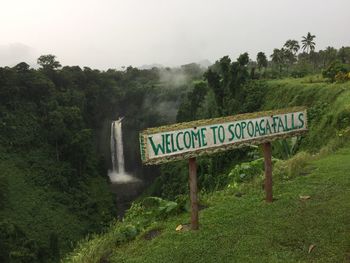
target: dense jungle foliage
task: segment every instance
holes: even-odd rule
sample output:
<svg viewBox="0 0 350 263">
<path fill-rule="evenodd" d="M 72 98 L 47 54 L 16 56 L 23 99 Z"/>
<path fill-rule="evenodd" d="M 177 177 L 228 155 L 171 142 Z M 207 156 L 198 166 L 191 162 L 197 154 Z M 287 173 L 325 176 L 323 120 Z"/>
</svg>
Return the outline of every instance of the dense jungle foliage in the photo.
<svg viewBox="0 0 350 263">
<path fill-rule="evenodd" d="M 298 43 L 287 41 L 284 47 L 273 51 L 270 62 L 264 53 L 259 52 L 256 61 L 250 60 L 248 53 L 244 53 L 234 60 L 225 55 L 206 70 L 194 63 L 175 68 L 157 68 L 142 70 L 130 66 L 123 70 L 113 70 L 101 71 L 79 66 L 62 66 L 53 55 L 43 55 L 38 60 L 39 69 L 34 69 L 24 62 L 12 67 L 0 67 L 0 262 L 55 262 L 74 247 L 75 242 L 88 234 L 104 231 L 116 215 L 114 199 L 109 190 L 107 172 L 110 166 L 109 148 L 109 129 L 110 121 L 125 115 L 123 130 L 126 161 L 126 169 L 145 181 L 147 185 L 152 184 L 143 195 L 152 195 L 179 201 L 187 191 L 187 163 L 179 162 L 148 168 L 141 167 L 138 146 L 138 132 L 145 128 L 169 123 L 216 117 L 296 105 L 305 105 L 310 107 L 311 126 L 325 128 L 324 119 L 318 119 L 319 114 L 330 110 L 333 96 L 315 104 L 313 99 L 327 96 L 327 82 L 345 82 L 349 80 L 350 47 L 343 47 L 338 50 L 330 47 L 316 52 L 310 41 L 305 45 L 304 52 L 298 54 Z M 260 151 L 254 147 L 232 151 L 198 159 L 199 189 L 209 192 L 227 185 L 229 178 L 223 175 L 237 163 L 257 159 Z M 306 147 L 312 151 L 320 148 L 316 140 L 301 138 L 296 141 L 286 141 L 274 144 L 274 155 L 278 158 L 287 158 L 301 147 Z M 277 79 L 287 77 L 298 78 L 308 76 L 311 84 L 302 99 L 295 98 L 295 90 L 305 85 L 297 81 L 287 94 L 279 94 L 279 87 L 288 85 Z M 342 109 L 342 118 L 325 120 L 330 123 L 334 122 L 340 130 L 348 125 L 349 114 Z M 335 130 L 325 129 L 324 139 L 328 139 Z"/>
<path fill-rule="evenodd" d="M 199 67 L 184 66 L 180 69 L 164 69 L 140 70 L 130 67 L 123 71 L 110 70 L 102 72 L 88 68 L 61 66 L 54 56 L 49 55 L 38 58 L 39 69 L 31 69 L 25 62 L 12 67 L 0 68 L 0 197 L 0 262 L 40 262 L 57 261 L 60 256 L 70 250 L 75 242 L 87 234 L 102 231 L 116 215 L 114 199 L 108 187 L 107 172 L 110 166 L 109 159 L 109 122 L 119 116 L 125 116 L 126 168 L 147 181 L 158 173 L 155 169 L 141 169 L 138 149 L 138 131 L 146 127 L 158 125 L 174 120 L 181 94 L 186 91 L 186 83 L 200 77 L 202 73 Z"/>
</svg>

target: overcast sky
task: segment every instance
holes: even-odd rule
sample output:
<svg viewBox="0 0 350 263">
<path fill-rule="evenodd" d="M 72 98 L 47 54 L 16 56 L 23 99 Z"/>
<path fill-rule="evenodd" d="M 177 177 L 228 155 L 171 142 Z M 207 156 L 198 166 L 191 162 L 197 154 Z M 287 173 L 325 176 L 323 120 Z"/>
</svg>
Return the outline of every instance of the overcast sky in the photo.
<svg viewBox="0 0 350 263">
<path fill-rule="evenodd" d="M 206 0 L 64 0 L 0 0 L 0 66 L 7 65 L 12 66 L 23 60 L 32 65 L 41 54 L 55 54 L 62 65 L 78 65 L 101 69 L 114 68 L 131 65 L 136 66 L 155 63 L 172 66 L 208 59 L 212 62 L 225 55 L 230 55 L 234 60 L 241 53 L 247 51 L 254 60 L 258 51 L 271 55 L 273 48 L 281 48 L 287 39 L 299 39 L 309 31 L 316 36 L 316 49 L 323 49 L 328 46 L 350 46 L 350 0 Z"/>
</svg>

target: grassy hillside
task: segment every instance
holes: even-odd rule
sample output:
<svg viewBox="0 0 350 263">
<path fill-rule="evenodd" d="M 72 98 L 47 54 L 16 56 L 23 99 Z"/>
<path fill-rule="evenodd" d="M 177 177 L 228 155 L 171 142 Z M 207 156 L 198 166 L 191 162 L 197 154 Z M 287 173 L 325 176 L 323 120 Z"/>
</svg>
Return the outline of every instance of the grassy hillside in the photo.
<svg viewBox="0 0 350 263">
<path fill-rule="evenodd" d="M 260 179 L 256 184 L 249 184 L 239 188 L 239 192 L 235 189 L 228 189 L 203 196 L 202 199 L 209 207 L 200 211 L 200 231 L 182 231 L 178 232 L 174 229 L 180 224 L 185 224 L 189 222 L 189 214 L 185 213 L 172 217 L 165 221 L 159 220 L 138 234 L 136 228 L 131 225 L 116 224 L 108 233 L 81 244 L 80 248 L 68 258 L 64 262 L 110 262 L 214 262 L 218 260 L 222 262 L 348 262 L 350 252 L 350 239 L 348 235 L 350 228 L 350 190 L 350 179 L 349 175 L 350 165 L 350 145 L 335 153 L 322 158 L 314 157 L 302 171 L 312 171 L 290 180 L 282 180 L 274 173 L 274 203 L 270 204 L 265 203 Z M 128 243 L 124 242 L 137 236 L 135 240 Z M 309 196 L 309 200 L 302 197 Z M 309 252 L 311 245 L 313 249 Z"/>
<path fill-rule="evenodd" d="M 90 238 L 80 244 L 76 251 L 66 258 L 65 262 L 132 262 L 214 262 L 220 260 L 220 262 L 342 262 L 349 260 L 350 248 L 350 239 L 347 234 L 350 229 L 349 219 L 350 215 L 349 175 L 350 163 L 349 129 L 350 125 L 350 83 L 330 84 L 317 77 L 309 77 L 302 79 L 289 79 L 268 81 L 267 88 L 262 109 L 273 109 L 301 105 L 307 106 L 309 115 L 309 133 L 302 138 L 298 147 L 311 153 L 301 152 L 289 160 L 276 163 L 274 170 L 274 196 L 277 200 L 272 204 L 266 204 L 263 200 L 264 194 L 261 188 L 263 177 L 258 173 L 252 181 L 240 185 L 230 184 L 222 191 L 210 193 L 201 193 L 201 201 L 209 207 L 200 212 L 200 230 L 196 232 L 190 231 L 175 231 L 176 225 L 189 223 L 189 213 L 181 213 L 166 220 L 156 216 L 153 223 L 144 219 L 150 215 L 150 211 L 142 209 L 137 205 L 131 209 L 131 217 L 112 226 L 106 234 Z M 344 145 L 348 146 L 334 154 L 334 150 Z M 162 203 L 161 209 L 166 212 L 167 205 Z M 305 201 L 299 196 L 311 196 Z"/>
<path fill-rule="evenodd" d="M 239 198 L 229 191 L 218 192 L 208 197 L 209 208 L 200 211 L 200 231 L 175 232 L 175 228 L 179 224 L 188 222 L 188 215 L 184 214 L 163 223 L 159 223 L 160 235 L 151 240 L 146 240 L 141 236 L 133 242 L 114 249 L 110 257 L 110 262 L 257 262 L 345 262 L 350 259 L 350 238 L 348 234 L 350 229 L 350 180 L 349 176 L 350 166 L 350 146 L 332 155 L 312 162 L 308 165 L 313 166 L 313 172 L 306 176 L 285 182 L 277 182 L 274 187 L 276 201 L 270 205 L 263 201 L 263 192 L 256 186 Z M 301 200 L 300 196 L 310 196 L 309 200 Z M 315 245 L 314 249 L 309 253 L 310 245 Z"/>
<path fill-rule="evenodd" d="M 308 112 L 309 133 L 304 138 L 302 144 L 302 148 L 311 151 L 317 151 L 328 143 L 332 139 L 340 133 L 338 132 L 349 127 L 350 119 L 350 82 L 340 83 L 329 83 L 320 77 L 316 76 L 311 76 L 300 79 L 292 79 L 274 80 L 268 82 L 268 89 L 264 99 L 263 109 L 266 110 L 282 108 L 293 106 L 308 106 Z"/>
</svg>

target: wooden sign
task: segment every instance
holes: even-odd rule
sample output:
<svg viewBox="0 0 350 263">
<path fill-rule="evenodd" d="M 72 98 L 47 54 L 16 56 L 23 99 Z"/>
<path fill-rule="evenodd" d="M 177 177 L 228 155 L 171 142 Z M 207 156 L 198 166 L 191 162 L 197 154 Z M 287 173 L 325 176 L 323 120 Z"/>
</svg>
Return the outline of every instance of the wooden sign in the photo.
<svg viewBox="0 0 350 263">
<path fill-rule="evenodd" d="M 306 108 L 302 107 L 293 108 L 237 115 L 233 116 L 188 122 L 148 129 L 140 133 L 140 143 L 141 157 L 144 164 L 157 164 L 184 159 L 189 159 L 189 177 L 191 208 L 191 228 L 196 231 L 199 227 L 198 215 L 197 180 L 197 167 L 195 157 L 204 154 L 209 154 L 255 144 L 263 144 L 264 159 L 265 167 L 265 182 L 266 202 L 273 202 L 272 187 L 272 182 L 271 141 L 284 138 L 300 135 L 307 131 L 307 113 Z"/>
<path fill-rule="evenodd" d="M 254 144 L 258 144 L 283 138 L 299 135 L 307 131 L 307 117 L 305 108 L 293 108 L 287 109 L 244 114 L 219 118 L 182 123 L 155 128 L 147 129 L 140 134 L 140 139 L 141 155 L 143 163 L 148 164 L 158 164 L 181 159 L 187 159 L 204 154 L 214 153 L 240 147 Z"/>
</svg>

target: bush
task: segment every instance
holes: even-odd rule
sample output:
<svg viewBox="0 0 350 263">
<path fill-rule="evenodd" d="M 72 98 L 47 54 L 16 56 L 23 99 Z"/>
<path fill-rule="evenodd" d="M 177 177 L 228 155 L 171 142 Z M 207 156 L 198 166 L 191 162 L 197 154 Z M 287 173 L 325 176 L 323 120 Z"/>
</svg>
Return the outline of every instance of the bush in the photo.
<svg viewBox="0 0 350 263">
<path fill-rule="evenodd" d="M 0 262 L 6 263 L 7 262 L 43 262 L 40 258 L 39 248 L 36 242 L 28 238 L 21 228 L 17 226 L 17 225 L 7 221 L 0 221 Z M 46 262 L 49 262 L 50 260 L 46 258 Z"/>
<path fill-rule="evenodd" d="M 158 197 L 147 197 L 139 201 L 133 203 L 129 210 L 127 210 L 124 221 L 126 222 L 130 222 L 139 226 L 142 228 L 146 226 L 155 220 L 159 219 L 163 219 L 181 210 L 179 206 L 176 202 L 165 200 Z"/>
<path fill-rule="evenodd" d="M 255 177 L 261 175 L 264 169 L 264 162 L 263 158 L 261 158 L 250 162 L 246 162 L 236 165 L 230 172 L 228 176 L 229 176 L 231 184 L 246 182 L 251 180 Z"/>
<path fill-rule="evenodd" d="M 338 82 L 342 82 L 349 81 L 350 79 L 350 72 L 345 73 L 343 72 L 338 72 L 335 77 L 335 81 Z"/>
<path fill-rule="evenodd" d="M 323 77 L 328 78 L 332 81 L 330 82 L 334 82 L 336 79 L 337 74 L 347 73 L 349 71 L 347 65 L 343 64 L 339 61 L 334 61 L 328 66 L 326 70 L 323 71 Z M 338 75 L 341 76 L 343 75 Z"/>
<path fill-rule="evenodd" d="M 300 152 L 291 158 L 285 161 L 277 161 L 273 170 L 273 174 L 278 178 L 280 179 L 287 180 L 301 175 L 306 172 L 308 172 L 304 170 L 308 163 L 312 158 L 310 154 L 305 152 Z"/>
</svg>

